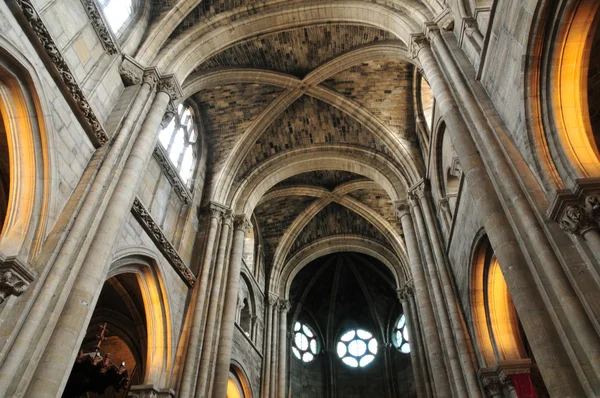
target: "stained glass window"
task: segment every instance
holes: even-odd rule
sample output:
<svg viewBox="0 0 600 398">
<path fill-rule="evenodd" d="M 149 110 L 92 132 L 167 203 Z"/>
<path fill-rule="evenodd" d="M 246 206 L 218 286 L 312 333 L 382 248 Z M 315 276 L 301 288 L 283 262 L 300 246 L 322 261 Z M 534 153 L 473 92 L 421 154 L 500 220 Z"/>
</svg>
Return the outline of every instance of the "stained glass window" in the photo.
<svg viewBox="0 0 600 398">
<path fill-rule="evenodd" d="M 194 120 L 193 111 L 190 106 L 180 104 L 172 120 L 159 134 L 159 140 L 166 152 L 172 164 L 178 172 L 181 180 L 190 188 L 193 173 L 196 163 L 196 149 L 197 133 L 196 124 Z"/>
<path fill-rule="evenodd" d="M 399 351 L 406 354 L 410 353 L 410 349 L 408 329 L 406 325 L 406 319 L 404 313 L 397 322 L 394 334 L 394 338 L 395 344 Z"/>
<path fill-rule="evenodd" d="M 100 5 L 107 21 L 112 31 L 117 34 L 129 19 L 131 17 L 133 10 L 132 0 L 100 0 Z"/>
<path fill-rule="evenodd" d="M 296 322 L 294 326 L 294 336 L 292 344 L 292 351 L 296 357 L 304 362 L 311 362 L 316 356 L 318 352 L 318 346 L 316 337 L 314 332 L 306 325 Z"/>
<path fill-rule="evenodd" d="M 341 337 L 337 345 L 337 353 L 340 359 L 347 365 L 354 368 L 366 366 L 374 360 L 378 350 L 378 345 L 377 341 L 371 333 L 361 329 L 346 331 Z"/>
</svg>

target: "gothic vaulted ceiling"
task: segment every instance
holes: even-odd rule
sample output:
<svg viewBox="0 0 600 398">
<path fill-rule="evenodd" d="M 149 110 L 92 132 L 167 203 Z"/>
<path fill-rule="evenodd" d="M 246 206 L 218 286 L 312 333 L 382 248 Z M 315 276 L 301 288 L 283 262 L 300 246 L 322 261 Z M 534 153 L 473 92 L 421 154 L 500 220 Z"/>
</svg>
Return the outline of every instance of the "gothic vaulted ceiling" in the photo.
<svg viewBox="0 0 600 398">
<path fill-rule="evenodd" d="M 311 254 L 353 250 L 378 255 L 399 276 L 405 272 L 406 260 L 402 231 L 395 217 L 393 201 L 406 199 L 407 188 L 420 179 L 423 168 L 415 132 L 415 105 L 412 85 L 415 67 L 406 50 L 411 34 L 420 32 L 424 21 L 431 20 L 442 8 L 437 0 L 383 0 L 361 1 L 213 0 L 207 1 L 153 0 L 149 32 L 135 56 L 140 62 L 152 63 L 180 78 L 187 100 L 197 105 L 208 148 L 205 201 L 213 200 L 233 207 L 237 213 L 254 213 L 272 283 L 294 276 L 293 266 L 300 267 Z"/>
</svg>

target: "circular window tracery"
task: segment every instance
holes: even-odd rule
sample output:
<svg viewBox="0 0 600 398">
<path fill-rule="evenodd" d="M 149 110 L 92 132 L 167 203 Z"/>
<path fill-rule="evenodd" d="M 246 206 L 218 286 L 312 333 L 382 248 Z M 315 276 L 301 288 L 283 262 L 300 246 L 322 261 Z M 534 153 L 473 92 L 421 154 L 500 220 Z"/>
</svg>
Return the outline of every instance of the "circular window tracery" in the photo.
<svg viewBox="0 0 600 398">
<path fill-rule="evenodd" d="M 294 335 L 292 347 L 292 351 L 297 358 L 307 363 L 312 361 L 317 354 L 318 350 L 316 337 L 313 331 L 306 325 L 296 322 L 294 326 Z"/>
<path fill-rule="evenodd" d="M 410 353 L 409 335 L 407 326 L 406 325 L 406 319 L 404 314 L 403 314 L 396 325 L 394 336 L 395 344 L 398 350 L 403 353 L 408 354 Z"/>
<path fill-rule="evenodd" d="M 377 341 L 371 333 L 361 329 L 357 329 L 348 331 L 342 335 L 337 345 L 337 353 L 340 359 L 347 365 L 351 367 L 363 367 L 369 364 L 373 361 L 378 350 L 378 345 Z"/>
</svg>

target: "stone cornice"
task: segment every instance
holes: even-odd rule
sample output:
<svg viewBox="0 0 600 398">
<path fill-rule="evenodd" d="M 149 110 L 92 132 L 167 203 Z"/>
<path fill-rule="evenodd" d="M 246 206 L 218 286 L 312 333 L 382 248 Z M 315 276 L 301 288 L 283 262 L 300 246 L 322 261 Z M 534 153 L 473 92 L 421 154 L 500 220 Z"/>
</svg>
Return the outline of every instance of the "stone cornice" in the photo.
<svg viewBox="0 0 600 398">
<path fill-rule="evenodd" d="M 28 33 L 36 37 L 44 51 L 38 51 L 43 60 L 45 58 L 51 63 L 54 70 L 55 80 L 67 90 L 69 99 L 67 99 L 77 116 L 81 119 L 84 129 L 95 146 L 99 147 L 108 142 L 109 137 L 92 108 L 59 50 L 57 45 L 52 38 L 49 32 L 32 3 L 32 0 L 15 0 L 15 2 L 22 11 L 22 15 L 32 29 Z"/>
<path fill-rule="evenodd" d="M 167 260 L 185 283 L 190 287 L 194 286 L 196 279 L 192 272 L 182 259 L 177 251 L 169 241 L 142 202 L 136 196 L 131 210 L 133 214 Z"/>
<path fill-rule="evenodd" d="M 186 205 L 190 204 L 192 199 L 191 194 L 181 179 L 177 171 L 173 166 L 161 145 L 157 144 L 153 153 L 154 157 L 164 173 L 171 184 L 174 190 L 183 203 Z"/>
<path fill-rule="evenodd" d="M 118 47 L 103 18 L 95 0 L 81 0 L 83 6 L 87 13 L 91 23 L 105 50 L 112 55 L 119 53 Z"/>
</svg>

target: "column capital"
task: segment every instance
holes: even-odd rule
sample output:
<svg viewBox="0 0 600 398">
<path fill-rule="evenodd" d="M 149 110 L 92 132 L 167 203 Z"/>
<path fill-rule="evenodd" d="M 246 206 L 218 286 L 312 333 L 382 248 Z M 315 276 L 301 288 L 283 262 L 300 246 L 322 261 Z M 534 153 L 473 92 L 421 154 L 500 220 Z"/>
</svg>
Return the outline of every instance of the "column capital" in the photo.
<svg viewBox="0 0 600 398">
<path fill-rule="evenodd" d="M 394 206 L 395 214 L 397 219 L 400 220 L 405 216 L 410 215 L 410 207 L 408 201 L 409 200 L 399 200 L 394 202 Z"/>
<path fill-rule="evenodd" d="M 270 293 L 268 296 L 268 302 L 271 307 L 273 307 L 277 306 L 279 301 L 279 297 L 277 295 Z"/>
<path fill-rule="evenodd" d="M 219 203 L 212 201 L 210 201 L 208 206 L 207 207 L 207 211 L 209 214 L 211 218 L 215 218 L 219 219 L 228 211 L 229 211 L 228 207 Z"/>
<path fill-rule="evenodd" d="M 171 101 L 176 100 L 182 96 L 182 91 L 180 86 L 178 82 L 173 75 L 168 75 L 161 78 L 158 83 L 157 91 L 166 93 L 170 97 Z"/>
<path fill-rule="evenodd" d="M 414 293 L 414 288 L 411 283 L 405 283 L 402 287 L 396 290 L 398 298 L 401 302 L 407 301 Z"/>
<path fill-rule="evenodd" d="M 34 279 L 35 275 L 26 264 L 22 263 L 17 257 L 11 257 L 5 256 L 0 251 L 0 305 L 10 296 L 20 296 L 29 286 Z"/>
<path fill-rule="evenodd" d="M 574 235 L 582 235 L 594 229 L 600 229 L 600 178 L 587 178 L 577 180 L 575 186 L 570 190 L 561 190 L 557 191 L 548 210 L 547 215 L 550 219 L 558 223 L 563 230 Z"/>
<path fill-rule="evenodd" d="M 473 37 L 474 33 L 478 30 L 478 26 L 476 21 L 475 18 L 471 17 L 465 17 L 467 18 L 463 18 L 464 31 L 467 36 L 469 37 Z"/>
<path fill-rule="evenodd" d="M 414 59 L 418 57 L 418 55 L 421 50 L 430 46 L 428 38 L 423 34 L 415 34 L 410 36 L 410 44 L 409 48 L 410 52 L 410 56 Z"/>
<path fill-rule="evenodd" d="M 242 231 L 243 231 L 245 235 L 252 227 L 251 223 L 248 218 L 244 215 L 240 215 L 236 215 L 234 218 L 234 229 Z"/>
<path fill-rule="evenodd" d="M 434 38 L 440 34 L 440 30 L 439 26 L 435 23 L 426 23 L 425 29 L 427 38 L 428 39 L 430 43 L 434 40 Z M 450 25 L 448 25 L 448 29 L 444 29 L 447 30 L 451 30 L 452 27 L 453 29 L 454 20 L 450 18 Z"/>
<path fill-rule="evenodd" d="M 142 79 L 143 83 L 150 85 L 151 89 L 153 89 L 157 83 L 159 79 L 158 71 L 154 68 L 149 68 L 144 71 Z"/>
<path fill-rule="evenodd" d="M 144 68 L 131 57 L 127 55 L 123 55 L 123 59 L 119 67 L 119 72 L 124 83 L 126 87 L 127 86 L 137 85 L 141 83 L 144 73 Z"/>
<path fill-rule="evenodd" d="M 291 304 L 289 300 L 279 299 L 278 304 L 279 309 L 282 313 L 286 313 L 290 310 L 291 306 Z"/>
</svg>

